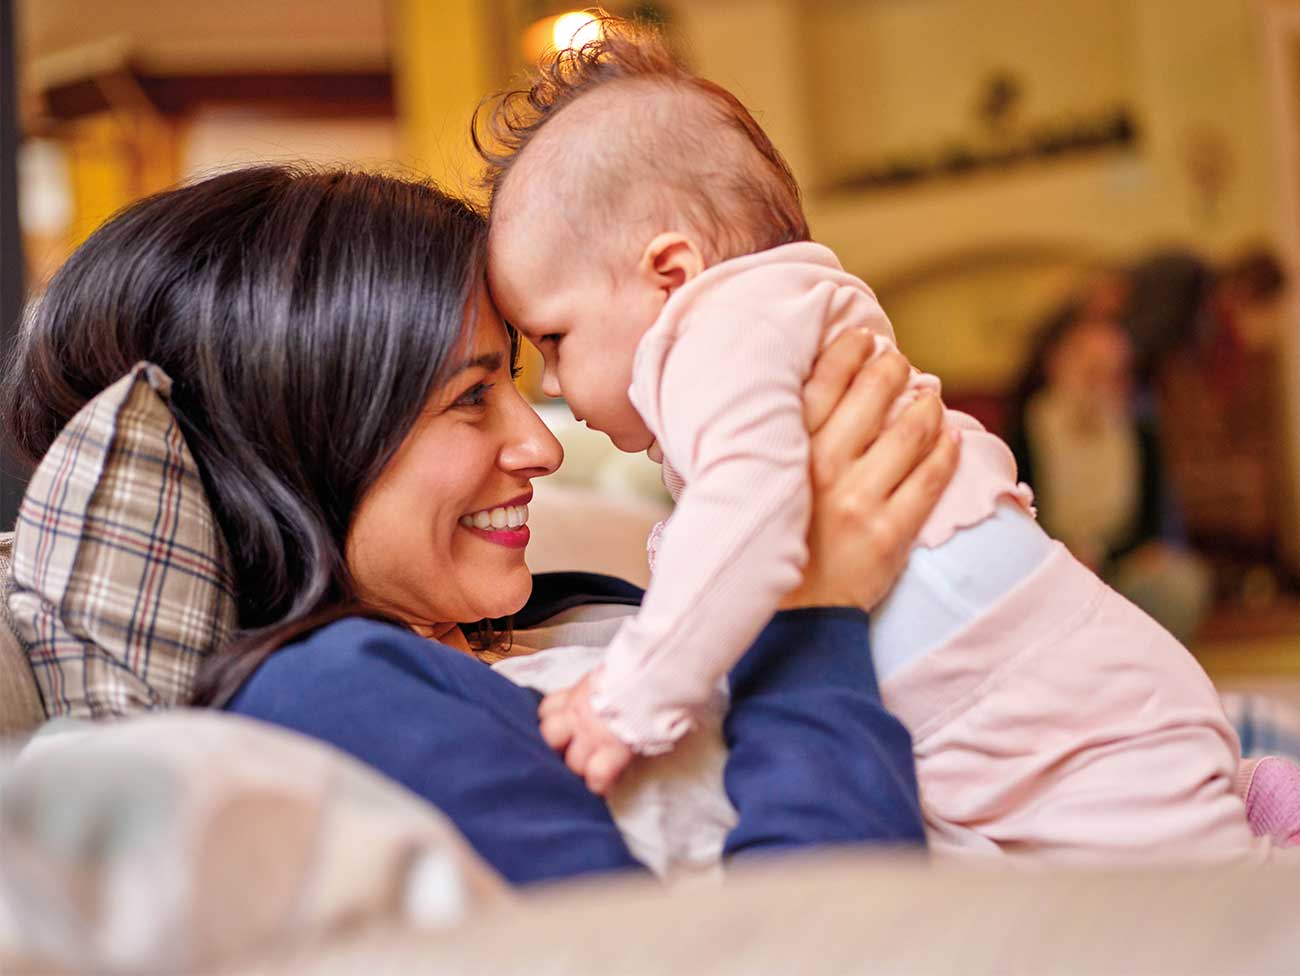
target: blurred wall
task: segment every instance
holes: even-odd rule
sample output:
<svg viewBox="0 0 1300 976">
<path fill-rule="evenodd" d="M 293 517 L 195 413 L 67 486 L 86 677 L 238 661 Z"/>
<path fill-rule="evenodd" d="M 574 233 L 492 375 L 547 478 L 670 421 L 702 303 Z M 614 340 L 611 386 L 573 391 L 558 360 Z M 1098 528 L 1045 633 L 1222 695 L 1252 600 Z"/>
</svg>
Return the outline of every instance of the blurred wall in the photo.
<svg viewBox="0 0 1300 976">
<path fill-rule="evenodd" d="M 219 3 L 189 3 L 149 0 L 18 0 L 18 39 L 29 70 L 52 54 L 64 59 L 68 71 L 84 68 L 86 60 L 116 46 L 126 47 L 154 67 L 225 71 L 239 63 L 256 70 L 276 66 L 349 67 L 387 63 L 390 21 L 387 0 L 223 0 Z"/>
<path fill-rule="evenodd" d="M 834 98 L 816 97 L 811 107 L 820 155 L 832 170 L 883 153 L 905 153 L 938 139 L 941 145 L 969 134 L 983 85 L 994 71 L 1012 71 L 1025 85 L 1017 115 L 1044 120 L 1083 110 L 1103 109 L 1126 102 L 1131 96 L 1134 68 L 1131 0 L 1060 0 L 1034 5 L 1031 17 L 1023 0 L 979 0 L 975 2 L 923 0 L 901 3 L 857 3 L 844 0 L 822 0 L 812 6 L 808 24 L 810 56 L 807 67 L 813 93 L 834 93 Z"/>
<path fill-rule="evenodd" d="M 267 112 L 229 107 L 213 107 L 198 111 L 187 123 L 184 142 L 180 154 L 180 176 L 185 179 L 260 162 L 308 162 L 358 165 L 376 168 L 394 168 L 400 156 L 400 138 L 396 120 L 380 118 L 287 119 Z"/>
<path fill-rule="evenodd" d="M 999 389 L 1015 369 L 1025 325 L 1093 262 L 1126 258 L 1150 246 L 1177 240 L 1217 257 L 1249 239 L 1269 237 L 1276 197 L 1255 4 L 1250 0 L 1057 0 L 1028 6 L 1020 0 L 717 0 L 701 3 L 668 4 L 700 71 L 736 89 L 767 127 L 807 188 L 814 232 L 883 294 L 905 346 L 925 365 L 963 386 Z M 1139 132 L 1136 152 L 1103 152 L 884 191 L 838 192 L 819 188 L 866 159 L 982 138 L 973 104 L 985 77 L 1009 69 L 1023 82 L 1023 124 L 1122 105 L 1132 110 Z M 932 268 L 943 270 L 927 294 L 914 286 Z M 989 264 L 986 283 L 979 282 L 981 261 Z M 1019 287 L 1009 266 L 1025 271 Z M 1199 180 L 1218 181 L 1210 191 Z"/>
<path fill-rule="evenodd" d="M 1154 245 L 1175 242 L 1218 257 L 1246 240 L 1270 237 L 1279 203 L 1272 129 L 1295 122 L 1270 116 L 1262 74 L 1260 0 L 685 0 L 611 3 L 613 11 L 655 7 L 697 70 L 737 91 L 772 135 L 805 186 L 814 232 L 881 293 L 908 354 L 961 394 L 1004 391 L 1020 365 L 1027 329 L 1096 264 L 1127 259 Z M 467 192 L 476 167 L 466 125 L 482 94 L 500 87 L 524 62 L 522 38 L 532 22 L 567 6 L 548 0 L 247 0 L 200 6 L 131 0 L 18 0 L 20 44 L 28 93 L 92 76 L 121 100 L 111 111 L 44 124 L 39 172 L 48 185 L 70 184 L 67 229 L 45 221 L 26 229 L 39 275 L 108 213 L 132 198 L 183 178 L 259 159 L 294 159 L 418 170 Z M 853 189 L 854 174 L 895 157 L 927 158 L 955 146 L 992 147 L 1046 123 L 1115 110 L 1126 109 L 1137 125 L 1135 143 L 880 189 Z M 224 98 L 192 100 L 182 112 L 151 104 L 131 87 L 131 72 L 183 78 L 190 92 L 207 76 L 232 85 Z M 334 76 L 327 107 L 299 98 L 276 103 L 239 81 L 274 72 Z M 1000 119 L 980 116 L 994 77 L 1009 77 L 1018 93 Z M 349 97 L 350 76 L 392 83 L 387 98 Z"/>
</svg>

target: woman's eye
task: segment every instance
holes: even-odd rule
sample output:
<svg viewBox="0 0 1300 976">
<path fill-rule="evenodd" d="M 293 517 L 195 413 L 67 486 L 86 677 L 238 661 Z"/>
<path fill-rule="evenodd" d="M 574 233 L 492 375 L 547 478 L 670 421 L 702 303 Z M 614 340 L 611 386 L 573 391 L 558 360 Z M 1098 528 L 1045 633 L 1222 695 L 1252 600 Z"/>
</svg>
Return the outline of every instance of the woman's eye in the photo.
<svg viewBox="0 0 1300 976">
<path fill-rule="evenodd" d="M 494 384 L 488 383 L 478 383 L 466 391 L 454 402 L 453 406 L 467 408 L 480 407 L 484 405 L 488 394 Z"/>
</svg>

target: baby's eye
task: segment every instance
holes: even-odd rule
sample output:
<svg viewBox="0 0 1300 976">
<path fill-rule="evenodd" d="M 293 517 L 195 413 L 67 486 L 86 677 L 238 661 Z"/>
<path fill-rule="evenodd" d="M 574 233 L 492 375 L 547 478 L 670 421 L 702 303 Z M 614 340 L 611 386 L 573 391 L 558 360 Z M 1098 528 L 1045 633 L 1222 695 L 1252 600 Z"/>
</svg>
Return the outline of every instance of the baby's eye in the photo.
<svg viewBox="0 0 1300 976">
<path fill-rule="evenodd" d="M 563 335 L 559 333 L 551 333 L 540 336 L 539 344 L 543 345 L 550 344 L 558 345 Z"/>
<path fill-rule="evenodd" d="M 480 407 L 484 405 L 488 394 L 494 384 L 482 382 L 475 385 L 466 391 L 453 403 L 453 407 L 466 408 Z"/>
</svg>

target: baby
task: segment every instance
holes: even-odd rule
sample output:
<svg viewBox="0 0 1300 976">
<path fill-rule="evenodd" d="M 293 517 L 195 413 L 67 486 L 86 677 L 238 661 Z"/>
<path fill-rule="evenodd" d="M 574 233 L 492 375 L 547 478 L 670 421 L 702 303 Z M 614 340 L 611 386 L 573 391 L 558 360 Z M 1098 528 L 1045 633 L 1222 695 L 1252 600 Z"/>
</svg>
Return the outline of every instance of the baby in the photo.
<svg viewBox="0 0 1300 976">
<path fill-rule="evenodd" d="M 810 510 L 808 437 L 802 421 L 801 391 L 818 351 L 846 329 L 868 330 L 882 349 L 894 336 L 870 287 L 842 269 L 833 252 L 811 241 L 794 177 L 763 131 L 734 95 L 683 70 L 658 38 L 608 23 L 602 40 L 545 62 L 530 90 L 504 97 L 490 121 L 498 148 L 484 148 L 492 193 L 489 288 L 505 318 L 542 351 L 544 393 L 565 398 L 576 416 L 629 452 L 645 451 L 659 463 L 677 509 L 650 541 L 653 576 L 640 611 L 621 625 L 596 667 L 570 688 L 549 688 L 540 710 L 543 734 L 596 793 L 608 790 L 633 756 L 669 752 L 708 707 L 720 681 L 802 575 Z M 1165 856 L 1229 857 L 1252 845 L 1241 800 L 1233 794 L 1239 748 L 1212 685 L 1186 650 L 1149 618 L 1109 589 L 1039 528 L 1008 448 L 967 415 L 947 411 L 963 442 L 958 472 L 927 524 L 896 587 L 872 616 L 871 648 L 884 702 L 911 730 L 930 844 L 968 853 L 1043 855 L 1083 861 L 1126 852 Z M 937 378 L 914 371 L 906 401 L 940 391 Z"/>
</svg>

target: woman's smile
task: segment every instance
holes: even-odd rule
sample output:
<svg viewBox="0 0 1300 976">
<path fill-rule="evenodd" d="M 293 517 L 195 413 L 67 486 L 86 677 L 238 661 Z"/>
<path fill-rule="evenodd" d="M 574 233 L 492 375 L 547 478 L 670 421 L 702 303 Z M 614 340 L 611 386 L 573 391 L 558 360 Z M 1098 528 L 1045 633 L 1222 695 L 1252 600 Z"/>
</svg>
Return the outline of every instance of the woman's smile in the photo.
<svg viewBox="0 0 1300 976">
<path fill-rule="evenodd" d="M 531 536 L 527 525 L 528 513 L 527 503 L 531 500 L 533 494 L 531 490 L 501 504 L 463 515 L 458 520 L 461 527 L 487 541 L 510 548 L 525 548 Z"/>
</svg>

